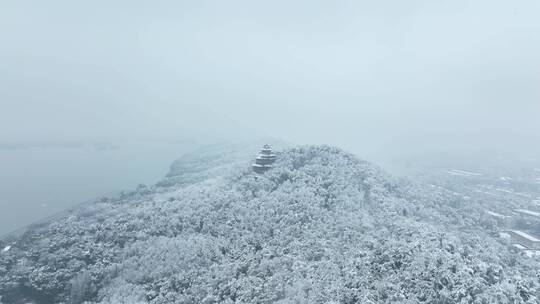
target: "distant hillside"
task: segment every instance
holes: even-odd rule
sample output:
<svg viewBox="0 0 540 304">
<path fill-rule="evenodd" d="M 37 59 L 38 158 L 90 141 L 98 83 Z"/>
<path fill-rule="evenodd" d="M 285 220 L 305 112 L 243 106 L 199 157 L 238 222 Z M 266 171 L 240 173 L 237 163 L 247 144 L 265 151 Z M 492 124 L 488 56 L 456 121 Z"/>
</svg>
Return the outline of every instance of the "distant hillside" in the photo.
<svg viewBox="0 0 540 304">
<path fill-rule="evenodd" d="M 116 199 L 103 200 L 80 208 L 55 221 L 31 230 L 10 244 L 0 244 L 9 249 L 0 253 L 0 294 L 4 303 L 236 303 L 536 303 L 540 300 L 537 261 L 522 258 L 495 237 L 491 222 L 485 220 L 484 211 L 443 190 L 392 178 L 377 167 L 337 148 L 325 146 L 305 146 L 279 151 L 275 168 L 262 175 L 252 173 L 250 165 L 257 148 L 207 148 L 186 156 L 174 164 L 168 177 L 156 186 L 139 188 Z"/>
</svg>

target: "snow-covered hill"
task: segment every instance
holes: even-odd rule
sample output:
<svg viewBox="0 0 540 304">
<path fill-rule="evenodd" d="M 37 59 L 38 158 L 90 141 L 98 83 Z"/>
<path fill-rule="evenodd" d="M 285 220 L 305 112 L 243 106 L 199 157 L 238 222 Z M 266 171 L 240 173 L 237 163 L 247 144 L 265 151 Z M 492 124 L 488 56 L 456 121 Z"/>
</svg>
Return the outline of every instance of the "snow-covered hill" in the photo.
<svg viewBox="0 0 540 304">
<path fill-rule="evenodd" d="M 250 152 L 222 153 L 217 150 L 192 154 L 177 162 L 166 180 L 156 186 L 139 188 L 118 198 L 102 200 L 75 211 L 65 217 L 33 229 L 8 244 L 10 249 L 0 254 L 0 293 L 3 303 L 33 302 L 38 303 L 221 303 L 537 303 L 539 299 L 538 267 L 534 260 L 523 259 L 495 237 L 484 211 L 443 190 L 392 178 L 377 167 L 339 149 L 325 146 L 306 146 L 280 151 L 274 168 L 261 176 L 250 171 Z"/>
</svg>

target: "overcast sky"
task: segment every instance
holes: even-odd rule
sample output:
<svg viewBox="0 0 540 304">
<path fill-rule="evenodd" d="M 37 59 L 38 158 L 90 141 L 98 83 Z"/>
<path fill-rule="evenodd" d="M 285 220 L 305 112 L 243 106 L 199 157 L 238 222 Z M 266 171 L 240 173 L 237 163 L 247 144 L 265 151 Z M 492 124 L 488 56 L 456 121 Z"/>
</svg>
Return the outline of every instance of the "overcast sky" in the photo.
<svg viewBox="0 0 540 304">
<path fill-rule="evenodd" d="M 537 149 L 540 135 L 540 0 L 364 1 L 73 1 L 3 0 L 0 5 L 0 142 L 79 141 L 134 139 L 175 139 L 194 136 L 242 134 L 272 136 L 295 142 L 324 142 L 358 150 L 415 150 L 450 148 Z"/>
</svg>

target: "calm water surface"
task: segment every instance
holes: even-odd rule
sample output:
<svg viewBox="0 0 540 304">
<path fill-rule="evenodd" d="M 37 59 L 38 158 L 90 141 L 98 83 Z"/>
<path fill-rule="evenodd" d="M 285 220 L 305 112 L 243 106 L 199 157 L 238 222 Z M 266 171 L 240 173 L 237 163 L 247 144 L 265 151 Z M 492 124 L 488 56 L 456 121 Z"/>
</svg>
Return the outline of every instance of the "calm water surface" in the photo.
<svg viewBox="0 0 540 304">
<path fill-rule="evenodd" d="M 0 149 L 0 235 L 25 226 L 35 221 L 75 205 L 104 195 L 135 188 L 139 184 L 153 184 L 165 176 L 173 160 L 194 148 L 195 144 L 175 143 L 136 142 L 113 145 L 97 145 L 47 146 Z"/>
</svg>

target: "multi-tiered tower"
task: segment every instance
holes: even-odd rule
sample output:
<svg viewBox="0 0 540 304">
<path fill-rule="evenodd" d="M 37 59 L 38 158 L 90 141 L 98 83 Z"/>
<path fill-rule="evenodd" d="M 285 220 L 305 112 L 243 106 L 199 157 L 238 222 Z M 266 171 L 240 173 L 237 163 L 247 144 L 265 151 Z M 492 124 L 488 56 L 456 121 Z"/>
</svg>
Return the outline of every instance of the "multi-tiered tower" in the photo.
<svg viewBox="0 0 540 304">
<path fill-rule="evenodd" d="M 257 173 L 263 173 L 272 168 L 272 164 L 276 161 L 276 156 L 273 152 L 269 145 L 265 144 L 260 152 L 253 165 L 253 170 Z"/>
</svg>

